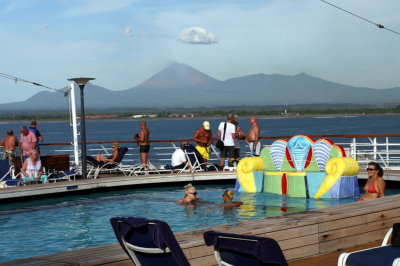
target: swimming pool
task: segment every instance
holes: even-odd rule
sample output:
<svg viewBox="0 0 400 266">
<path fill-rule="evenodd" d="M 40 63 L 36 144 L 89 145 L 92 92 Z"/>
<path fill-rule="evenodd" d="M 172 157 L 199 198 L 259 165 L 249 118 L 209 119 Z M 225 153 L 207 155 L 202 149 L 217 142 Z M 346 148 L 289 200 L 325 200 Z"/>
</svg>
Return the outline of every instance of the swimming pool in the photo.
<svg viewBox="0 0 400 266">
<path fill-rule="evenodd" d="M 245 193 L 236 195 L 235 200 L 243 201 L 244 205 L 237 208 L 223 208 L 218 205 L 222 201 L 221 197 L 225 189 L 232 189 L 232 185 L 216 185 L 208 186 L 202 185 L 197 187 L 200 198 L 211 203 L 199 205 L 195 208 L 188 208 L 177 204 L 177 200 L 183 196 L 183 187 L 172 187 L 144 188 L 61 198 L 41 200 L 21 203 L 7 204 L 0 205 L 0 261 L 5 261 L 107 244 L 115 243 L 116 240 L 109 223 L 109 218 L 115 216 L 133 216 L 166 221 L 171 227 L 174 232 L 186 231 L 211 226 L 267 217 L 278 216 L 283 214 L 327 207 L 356 201 L 356 198 L 336 200 L 319 200 L 294 198 L 262 193 Z M 387 194 L 398 194 L 400 191 L 387 190 Z"/>
</svg>

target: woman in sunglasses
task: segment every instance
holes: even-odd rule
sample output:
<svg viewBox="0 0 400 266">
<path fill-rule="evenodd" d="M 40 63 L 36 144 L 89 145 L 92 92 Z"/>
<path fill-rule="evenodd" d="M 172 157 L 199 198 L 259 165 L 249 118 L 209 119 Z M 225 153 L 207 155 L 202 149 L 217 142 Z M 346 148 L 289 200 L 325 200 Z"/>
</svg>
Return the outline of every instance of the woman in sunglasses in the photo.
<svg viewBox="0 0 400 266">
<path fill-rule="evenodd" d="M 97 154 L 96 156 L 96 160 L 99 162 L 103 162 L 106 163 L 111 162 L 111 163 L 115 162 L 118 158 L 119 152 L 119 144 L 117 143 L 113 143 L 112 146 L 112 154 L 108 156 L 107 157 L 101 154 Z"/>
<path fill-rule="evenodd" d="M 183 204 L 194 204 L 201 199 L 197 198 L 197 192 L 195 187 L 190 183 L 186 185 L 185 186 L 184 188 L 185 196 L 178 201 L 178 203 Z"/>
<path fill-rule="evenodd" d="M 359 201 L 363 201 L 371 199 L 379 198 L 380 197 L 384 197 L 385 186 L 385 182 L 382 177 L 383 175 L 383 170 L 378 163 L 372 162 L 371 161 L 368 165 L 367 171 L 368 175 L 368 179 L 364 187 L 365 194 L 360 197 Z"/>
</svg>

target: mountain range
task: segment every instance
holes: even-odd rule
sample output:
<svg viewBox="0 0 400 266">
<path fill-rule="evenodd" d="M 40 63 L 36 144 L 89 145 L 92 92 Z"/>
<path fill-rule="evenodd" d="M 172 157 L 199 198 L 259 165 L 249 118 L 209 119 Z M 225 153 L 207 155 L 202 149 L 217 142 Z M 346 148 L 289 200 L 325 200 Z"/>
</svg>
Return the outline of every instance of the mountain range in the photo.
<svg viewBox="0 0 400 266">
<path fill-rule="evenodd" d="M 89 83 L 85 86 L 85 109 L 167 108 L 192 107 L 254 106 L 308 104 L 397 104 L 400 97 L 400 87 L 384 89 L 376 89 L 350 86 L 328 81 L 302 73 L 296 75 L 262 74 L 257 74 L 233 78 L 223 81 L 213 78 L 185 64 L 173 63 L 164 69 L 138 85 L 129 89 L 120 91 L 114 91 Z M 0 104 L 0 111 L 47 110 L 64 110 L 68 108 L 67 98 L 58 92 L 41 91 L 24 101 L 5 104 Z M 79 106 L 79 89 L 76 88 L 77 105 Z"/>
</svg>

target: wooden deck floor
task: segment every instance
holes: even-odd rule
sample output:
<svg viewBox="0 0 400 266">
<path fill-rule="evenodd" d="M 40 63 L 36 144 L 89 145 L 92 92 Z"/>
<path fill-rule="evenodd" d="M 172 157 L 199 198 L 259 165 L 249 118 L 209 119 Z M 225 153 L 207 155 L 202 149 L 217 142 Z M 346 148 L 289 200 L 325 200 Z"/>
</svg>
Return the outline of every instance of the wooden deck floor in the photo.
<svg viewBox="0 0 400 266">
<path fill-rule="evenodd" d="M 370 243 L 346 249 L 339 251 L 326 254 L 312 257 L 310 258 L 291 261 L 289 263 L 290 266 L 336 266 L 338 262 L 338 259 L 341 253 L 345 252 L 349 252 L 373 247 L 378 246 L 380 245 L 382 241 L 375 241 Z"/>
<path fill-rule="evenodd" d="M 69 261 L 61 256 L 62 253 L 37 259 L 33 258 L 26 259 L 3 263 L 0 263 L 3 266 L 16 266 L 31 265 L 50 266 L 75 265 L 116 266 L 131 266 L 135 265 L 131 261 L 118 245 L 108 245 L 97 248 L 90 248 L 81 250 L 79 255 L 74 252 L 70 252 L 71 260 Z M 290 266 L 336 266 L 339 255 L 343 252 L 355 251 L 380 245 L 381 241 L 374 241 L 374 242 L 339 251 L 304 259 L 288 261 Z M 93 254 L 97 254 L 98 260 L 93 261 L 83 260 L 82 259 L 85 255 L 90 258 Z M 192 265 L 217 265 L 215 261 L 211 261 L 210 264 L 206 264 L 206 262 L 200 262 Z M 76 259 L 81 256 L 80 263 Z"/>
</svg>

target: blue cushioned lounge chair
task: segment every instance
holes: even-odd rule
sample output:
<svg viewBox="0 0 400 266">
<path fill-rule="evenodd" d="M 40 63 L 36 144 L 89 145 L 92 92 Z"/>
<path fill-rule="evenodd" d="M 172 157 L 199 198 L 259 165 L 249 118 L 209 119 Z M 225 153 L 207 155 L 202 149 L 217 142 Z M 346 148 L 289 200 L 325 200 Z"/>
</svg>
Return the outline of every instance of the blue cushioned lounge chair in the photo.
<svg viewBox="0 0 400 266">
<path fill-rule="evenodd" d="M 3 187 L 14 186 L 18 186 L 21 180 L 22 179 L 16 179 L 16 177 L 14 175 L 14 169 L 12 165 L 10 167 L 10 164 L 8 160 L 0 160 L 0 185 Z"/>
<path fill-rule="evenodd" d="M 214 254 L 219 265 L 229 266 L 236 265 L 244 265 L 248 266 L 253 265 L 280 265 L 284 266 L 288 265 L 283 253 L 278 243 L 273 239 L 263 237 L 243 235 L 223 233 L 212 231 L 208 231 L 204 233 L 204 239 L 207 246 L 214 245 Z"/>
<path fill-rule="evenodd" d="M 400 231 L 400 224 L 394 224 L 392 228 L 386 234 L 381 246 L 371 248 L 352 252 L 346 253 L 342 253 L 339 257 L 338 262 L 338 266 L 344 265 L 361 266 L 400 266 L 400 246 L 398 242 L 400 241 L 399 237 Z M 392 244 L 388 244 L 389 237 L 392 237 Z"/>
<path fill-rule="evenodd" d="M 205 163 L 204 159 L 202 156 L 195 147 L 195 146 L 191 144 L 188 144 L 184 146 L 184 150 L 187 158 L 188 158 L 188 166 L 190 165 L 191 172 L 206 171 L 218 171 L 218 169 L 214 164 L 210 163 Z"/>
<path fill-rule="evenodd" d="M 98 161 L 94 158 L 90 156 L 86 156 L 86 162 L 90 164 L 92 167 L 90 168 L 87 177 L 96 179 L 100 173 L 104 173 L 121 172 L 125 175 L 125 170 L 121 163 L 124 157 L 128 150 L 128 148 L 126 147 L 120 147 L 119 149 L 118 156 L 117 160 L 114 162 L 106 162 L 108 163 Z"/>
<path fill-rule="evenodd" d="M 190 265 L 187 259 L 175 238 L 175 237 L 168 224 L 162 221 L 156 220 L 148 220 L 144 218 L 122 217 L 112 217 L 110 221 L 115 234 L 121 246 L 133 262 L 138 266 L 157 265 L 166 266 L 173 265 L 186 266 Z"/>
</svg>

